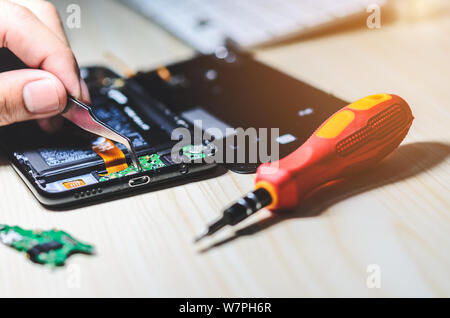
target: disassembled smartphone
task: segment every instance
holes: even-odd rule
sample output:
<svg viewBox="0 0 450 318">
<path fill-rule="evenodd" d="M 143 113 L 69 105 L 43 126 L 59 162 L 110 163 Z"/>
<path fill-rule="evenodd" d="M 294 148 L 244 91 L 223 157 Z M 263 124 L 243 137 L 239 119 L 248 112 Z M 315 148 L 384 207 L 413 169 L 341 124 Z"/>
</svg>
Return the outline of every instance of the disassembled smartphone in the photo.
<svg viewBox="0 0 450 318">
<path fill-rule="evenodd" d="M 232 127 L 279 128 L 280 133 L 276 141 L 279 145 L 281 158 L 291 152 L 307 139 L 316 127 L 331 114 L 346 104 L 345 102 L 255 61 L 251 56 L 230 51 L 210 56 L 197 56 L 189 60 L 124 79 L 107 68 L 101 67 L 83 68 L 81 72 L 90 90 L 95 115 L 103 122 L 131 139 L 137 152 L 144 171 L 139 171 L 130 164 L 130 159 L 125 147 L 86 132 L 67 121 L 57 134 L 49 134 L 42 131 L 35 122 L 18 123 L 0 129 L 0 140 L 15 169 L 41 203 L 49 207 L 59 208 L 92 201 L 100 201 L 107 197 L 113 197 L 178 179 L 190 180 L 196 174 L 203 173 L 207 176 L 218 164 L 205 161 L 205 157 L 214 156 L 216 148 L 212 138 L 194 141 L 185 145 L 174 155 L 171 149 L 180 141 L 171 139 L 174 128 L 183 128 L 193 131 L 197 120 L 202 120 L 204 130 L 210 127 L 222 129 Z M 224 164 L 228 169 L 243 173 L 254 172 L 258 164 L 253 162 Z"/>
</svg>

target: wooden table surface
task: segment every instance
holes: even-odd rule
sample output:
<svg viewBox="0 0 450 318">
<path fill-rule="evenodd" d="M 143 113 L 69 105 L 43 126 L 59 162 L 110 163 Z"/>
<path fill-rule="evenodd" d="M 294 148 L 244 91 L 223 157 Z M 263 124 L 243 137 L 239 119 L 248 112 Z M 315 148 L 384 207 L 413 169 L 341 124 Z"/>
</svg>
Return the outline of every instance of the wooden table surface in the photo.
<svg viewBox="0 0 450 318">
<path fill-rule="evenodd" d="M 95 244 L 98 254 L 92 257 L 77 255 L 69 259 L 68 266 L 54 270 L 33 264 L 25 259 L 25 255 L 0 245 L 0 296 L 178 296 L 185 297 L 240 296 L 364 296 L 450 296 L 450 129 L 450 14 L 442 10 L 440 14 L 417 20 L 396 20 L 382 24 L 382 29 L 352 28 L 255 50 L 257 59 L 350 102 L 378 91 L 396 93 L 409 101 L 416 118 L 409 134 L 399 149 L 376 169 L 344 183 L 326 188 L 308 199 L 295 211 L 276 216 L 264 211 L 250 218 L 235 231 L 228 229 L 200 246 L 192 245 L 192 240 L 205 224 L 218 216 L 222 208 L 252 188 L 254 176 L 227 173 L 219 177 L 65 212 L 52 212 L 41 206 L 9 165 L 6 159 L 0 159 L 0 223 L 32 229 L 62 229 L 85 241 Z M 82 28 L 68 30 L 68 36 L 81 65 L 110 64 L 104 53 L 112 52 L 132 68 L 143 70 L 187 58 L 194 52 L 161 28 L 112 1 L 57 1 L 63 20 L 67 18 L 66 8 L 69 3 L 80 3 L 82 11 Z M 381 280 L 381 288 L 367 288 L 369 264 L 376 264 Z"/>
</svg>

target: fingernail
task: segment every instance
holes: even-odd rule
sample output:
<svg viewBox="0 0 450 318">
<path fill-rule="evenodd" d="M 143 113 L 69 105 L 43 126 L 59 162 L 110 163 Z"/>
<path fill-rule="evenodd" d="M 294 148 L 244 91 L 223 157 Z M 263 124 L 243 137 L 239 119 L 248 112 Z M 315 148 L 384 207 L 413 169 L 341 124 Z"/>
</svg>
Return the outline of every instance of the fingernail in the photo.
<svg viewBox="0 0 450 318">
<path fill-rule="evenodd" d="M 81 92 L 82 96 L 82 101 L 88 104 L 92 103 L 91 102 L 91 100 L 87 84 L 85 82 L 82 78 L 80 81 Z"/>
<path fill-rule="evenodd" d="M 50 113 L 55 111 L 59 109 L 60 103 L 56 83 L 51 79 L 44 79 L 40 80 L 26 84 L 23 90 L 23 96 L 26 108 L 32 113 L 39 114 Z"/>
</svg>

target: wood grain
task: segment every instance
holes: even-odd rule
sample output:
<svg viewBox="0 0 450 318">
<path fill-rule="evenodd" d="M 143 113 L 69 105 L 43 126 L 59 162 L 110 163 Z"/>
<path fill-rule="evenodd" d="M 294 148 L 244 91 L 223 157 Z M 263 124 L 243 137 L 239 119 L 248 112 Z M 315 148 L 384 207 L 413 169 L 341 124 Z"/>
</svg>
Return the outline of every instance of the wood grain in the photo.
<svg viewBox="0 0 450 318">
<path fill-rule="evenodd" d="M 1 223 L 31 228 L 61 228 L 96 246 L 97 256 L 73 256 L 66 268 L 51 270 L 35 265 L 13 250 L 0 246 L 0 296 L 88 296 L 179 296 L 183 297 L 212 296 L 363 296 L 450 296 L 450 168 L 448 155 L 450 151 L 450 92 L 448 84 L 450 79 L 450 19 L 447 13 L 429 19 L 390 22 L 378 30 L 354 28 L 254 51 L 258 59 L 283 71 L 349 101 L 377 92 L 397 93 L 409 102 L 416 117 L 410 133 L 401 147 L 376 169 L 346 182 L 323 189 L 309 198 L 296 211 L 276 216 L 264 211 L 246 221 L 236 232 L 227 229 L 201 246 L 193 246 L 192 240 L 205 224 L 217 217 L 224 206 L 252 188 L 254 177 L 228 173 L 215 178 L 65 212 L 52 212 L 39 205 L 5 159 L 0 159 Z M 64 1 L 57 2 L 63 20 L 67 17 L 65 9 L 68 3 L 80 3 L 82 10 L 82 29 L 66 30 L 81 65 L 109 64 L 104 52 L 111 52 L 134 69 L 144 70 L 189 57 L 194 52 L 157 26 L 112 1 Z M 366 285 L 368 264 L 378 264 L 381 269 L 382 287 L 370 290 Z"/>
</svg>

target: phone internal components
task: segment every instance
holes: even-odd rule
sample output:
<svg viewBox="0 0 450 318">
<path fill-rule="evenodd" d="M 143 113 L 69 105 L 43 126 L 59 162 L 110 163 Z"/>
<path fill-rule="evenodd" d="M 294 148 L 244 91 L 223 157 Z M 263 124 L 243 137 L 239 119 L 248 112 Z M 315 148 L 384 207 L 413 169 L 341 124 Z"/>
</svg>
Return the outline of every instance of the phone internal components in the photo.
<svg viewBox="0 0 450 318">
<path fill-rule="evenodd" d="M 93 141 L 92 148 L 104 161 L 106 169 L 109 174 L 121 171 L 127 169 L 128 167 L 124 153 L 110 140 L 101 137 Z"/>
<path fill-rule="evenodd" d="M 143 156 L 139 158 L 143 171 L 149 171 L 158 169 L 166 166 L 167 165 L 163 162 L 158 154 Z M 134 174 L 138 172 L 134 166 L 128 166 L 127 168 L 121 171 L 110 173 L 106 175 L 100 175 L 99 181 L 106 181 Z"/>
<path fill-rule="evenodd" d="M 155 170 L 161 168 L 166 167 L 166 165 L 162 159 L 162 156 L 158 154 L 151 154 L 153 155 L 142 156 L 139 158 L 143 171 L 148 171 Z M 182 156 L 185 156 L 189 161 L 193 161 L 203 159 L 206 157 L 204 150 L 206 148 L 202 145 L 189 145 L 182 148 Z M 106 181 L 134 174 L 138 172 L 134 166 L 130 166 L 122 171 L 120 171 L 113 173 L 109 173 L 106 175 L 100 175 L 99 181 Z"/>
</svg>

